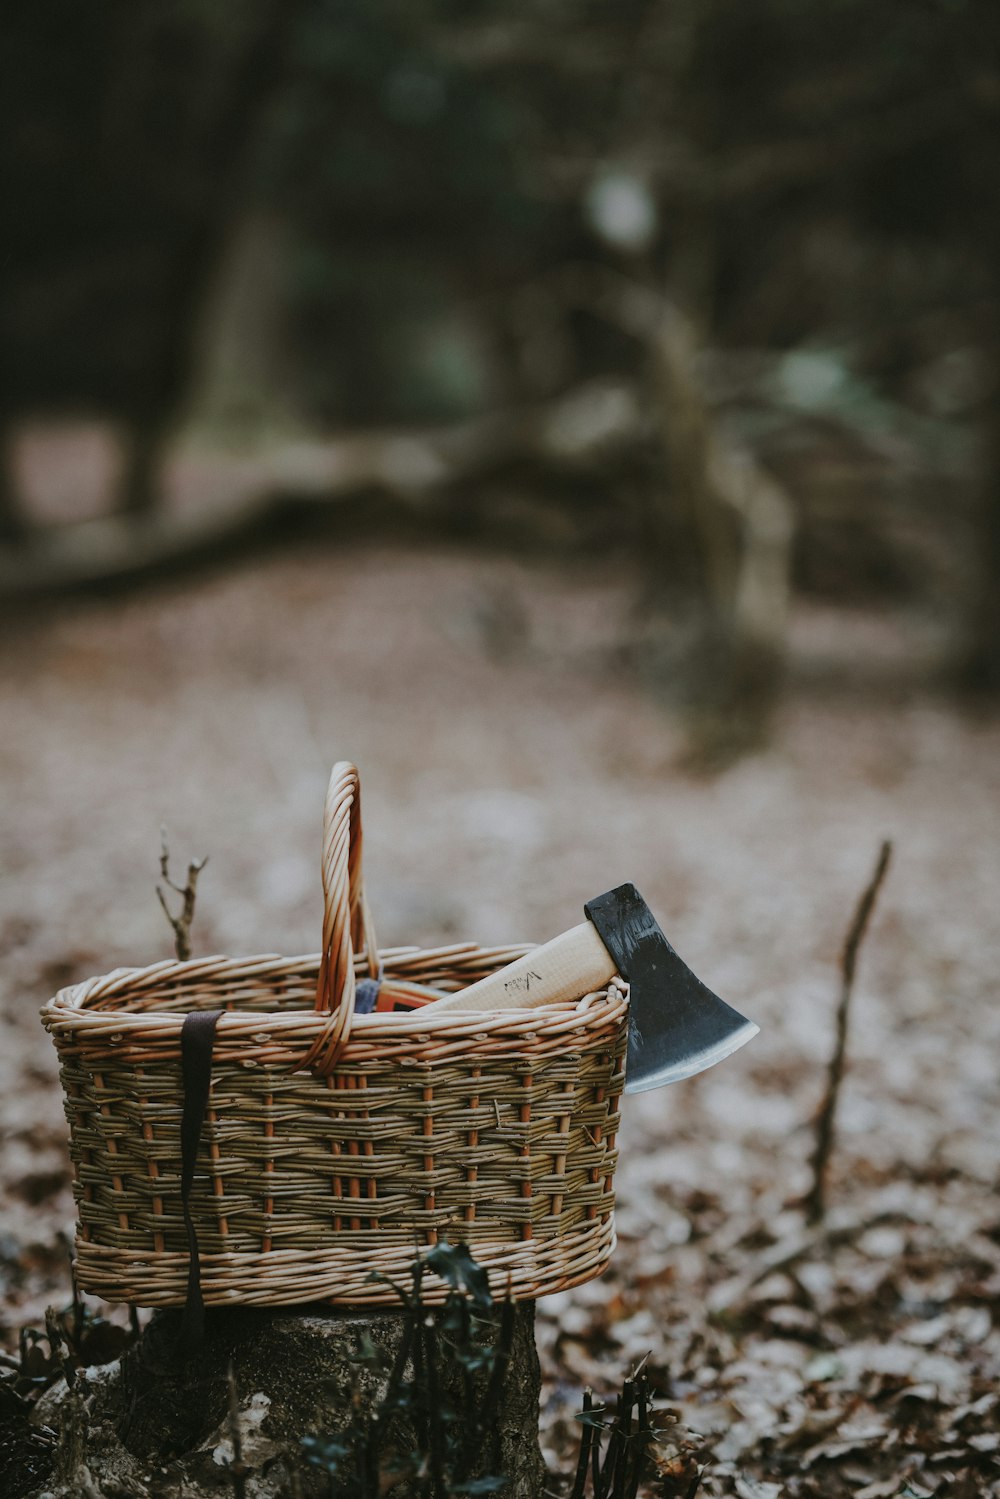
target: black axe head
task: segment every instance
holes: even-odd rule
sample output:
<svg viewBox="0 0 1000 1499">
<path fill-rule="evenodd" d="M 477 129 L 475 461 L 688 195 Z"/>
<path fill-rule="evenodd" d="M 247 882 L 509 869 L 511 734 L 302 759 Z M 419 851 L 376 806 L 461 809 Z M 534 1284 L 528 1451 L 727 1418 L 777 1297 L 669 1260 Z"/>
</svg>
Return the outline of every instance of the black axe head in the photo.
<svg viewBox="0 0 1000 1499">
<path fill-rule="evenodd" d="M 756 1035 L 759 1028 L 717 997 L 695 975 L 673 949 L 635 886 L 627 883 L 588 902 L 584 910 L 630 989 L 629 1029 L 625 1092 L 643 1091 L 692 1076 L 733 1053 Z"/>
</svg>

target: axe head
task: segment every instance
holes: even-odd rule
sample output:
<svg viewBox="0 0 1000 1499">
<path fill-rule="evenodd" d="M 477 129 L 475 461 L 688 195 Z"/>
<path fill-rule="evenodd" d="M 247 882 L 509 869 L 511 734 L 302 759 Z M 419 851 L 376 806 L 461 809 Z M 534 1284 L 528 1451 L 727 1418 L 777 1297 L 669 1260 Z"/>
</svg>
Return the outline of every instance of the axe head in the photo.
<svg viewBox="0 0 1000 1499">
<path fill-rule="evenodd" d="M 630 985 L 630 1009 L 625 1092 L 638 1092 L 690 1077 L 732 1054 L 757 1034 L 759 1028 L 721 1000 L 696 977 L 671 946 L 635 886 L 627 883 L 586 903 L 585 910 L 621 975 Z"/>
</svg>

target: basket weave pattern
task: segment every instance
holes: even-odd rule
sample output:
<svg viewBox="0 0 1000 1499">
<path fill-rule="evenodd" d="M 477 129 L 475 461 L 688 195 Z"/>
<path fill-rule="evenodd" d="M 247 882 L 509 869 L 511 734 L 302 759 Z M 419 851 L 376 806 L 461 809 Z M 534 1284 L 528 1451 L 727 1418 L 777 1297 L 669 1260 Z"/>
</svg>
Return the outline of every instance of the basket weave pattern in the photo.
<svg viewBox="0 0 1000 1499">
<path fill-rule="evenodd" d="M 189 1261 L 180 1197 L 181 1025 L 190 1010 L 219 1010 L 209 1102 L 193 1195 L 206 1303 L 283 1304 L 320 1299 L 336 1303 L 391 1303 L 396 1293 L 384 1279 L 403 1275 L 418 1246 L 463 1238 L 489 1270 L 497 1292 L 532 1298 L 599 1274 L 613 1249 L 613 1180 L 626 1042 L 627 992 L 620 982 L 573 1005 L 481 1012 L 418 1010 L 384 1014 L 354 1014 L 355 979 L 382 967 L 384 985 L 460 989 L 526 951 L 522 948 L 376 949 L 360 879 L 360 820 L 354 767 L 338 766 L 331 781 L 324 846 L 325 950 L 318 957 L 197 960 L 115 972 L 59 993 L 43 1013 L 58 1050 L 70 1131 L 78 1212 L 77 1275 L 84 1291 L 148 1306 L 183 1302 Z M 445 1294 L 428 1276 L 427 1300 Z"/>
</svg>

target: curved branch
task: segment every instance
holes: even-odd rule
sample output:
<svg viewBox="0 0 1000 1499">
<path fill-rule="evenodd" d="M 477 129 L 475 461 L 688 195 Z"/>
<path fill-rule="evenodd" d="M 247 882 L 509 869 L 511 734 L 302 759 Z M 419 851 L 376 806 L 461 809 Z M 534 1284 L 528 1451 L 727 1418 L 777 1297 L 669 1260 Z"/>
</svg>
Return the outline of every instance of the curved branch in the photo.
<svg viewBox="0 0 1000 1499">
<path fill-rule="evenodd" d="M 633 443 L 643 431 L 635 392 L 620 381 L 595 381 L 579 386 L 549 404 L 497 413 L 448 427 L 419 431 L 373 431 L 330 440 L 292 442 L 262 456 L 251 488 L 234 500 L 146 516 L 116 515 L 49 530 L 32 529 L 22 542 L 0 547 L 0 601 L 9 604 L 62 593 L 124 586 L 154 575 L 221 560 L 264 545 L 287 532 L 330 521 L 357 522 L 358 509 L 380 496 L 401 516 L 429 524 L 443 512 L 443 497 L 451 487 L 476 481 L 519 459 L 571 471 L 585 469 L 612 447 Z"/>
</svg>

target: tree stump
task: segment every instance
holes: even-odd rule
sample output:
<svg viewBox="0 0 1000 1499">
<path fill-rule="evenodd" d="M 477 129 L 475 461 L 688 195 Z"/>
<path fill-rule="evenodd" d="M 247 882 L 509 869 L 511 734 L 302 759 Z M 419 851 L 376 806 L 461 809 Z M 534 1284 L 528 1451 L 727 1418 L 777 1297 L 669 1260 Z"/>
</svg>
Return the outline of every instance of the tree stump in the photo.
<svg viewBox="0 0 1000 1499">
<path fill-rule="evenodd" d="M 62 1381 L 40 1399 L 35 1420 L 58 1433 L 52 1479 L 35 1494 L 78 1499 L 196 1499 L 228 1493 L 242 1499 L 325 1499 L 330 1496 L 385 1495 L 395 1499 L 444 1499 L 470 1480 L 503 1476 L 500 1499 L 538 1499 L 546 1484 L 537 1431 L 540 1372 L 534 1340 L 534 1303 L 523 1302 L 496 1309 L 496 1320 L 477 1339 L 485 1354 L 481 1370 L 456 1357 L 447 1324 L 425 1309 L 416 1316 L 425 1333 L 414 1342 L 414 1317 L 402 1311 L 340 1311 L 324 1308 L 215 1310 L 208 1314 L 204 1341 L 197 1355 L 180 1361 L 175 1354 L 179 1313 L 157 1313 L 136 1345 L 114 1364 L 80 1371 L 72 1388 Z M 355 1459 L 335 1456 L 377 1415 L 386 1397 L 393 1364 L 409 1383 L 428 1387 L 451 1432 L 452 1452 L 442 1466 L 440 1435 L 421 1430 L 420 1404 L 411 1412 L 398 1406 L 385 1420 L 366 1478 L 354 1479 Z M 453 1473 L 454 1450 L 475 1433 L 475 1415 L 487 1400 L 485 1434 L 466 1455 L 464 1473 Z M 415 1475 L 413 1453 L 439 1446 L 421 1461 L 425 1476 Z"/>
</svg>

